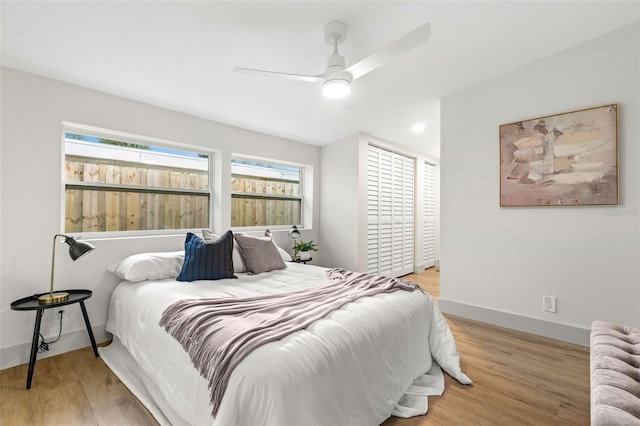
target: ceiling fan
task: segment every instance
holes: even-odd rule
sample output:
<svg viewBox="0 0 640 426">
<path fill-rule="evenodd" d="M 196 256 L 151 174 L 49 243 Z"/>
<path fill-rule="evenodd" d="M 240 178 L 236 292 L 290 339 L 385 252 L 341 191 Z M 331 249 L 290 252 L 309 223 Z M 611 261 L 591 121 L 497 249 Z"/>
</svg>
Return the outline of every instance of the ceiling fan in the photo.
<svg viewBox="0 0 640 426">
<path fill-rule="evenodd" d="M 345 106 L 348 110 L 355 108 L 355 103 L 351 95 L 351 83 L 355 80 L 427 41 L 431 33 L 430 24 L 426 23 L 422 25 L 361 60 L 345 68 L 345 58 L 338 53 L 338 46 L 346 40 L 346 24 L 341 21 L 332 21 L 324 26 L 324 40 L 333 47 L 333 52 L 327 61 L 327 67 L 324 73 L 313 76 L 235 67 L 236 72 L 285 78 L 289 79 L 322 84 L 324 96 L 331 99 L 346 99 Z"/>
</svg>

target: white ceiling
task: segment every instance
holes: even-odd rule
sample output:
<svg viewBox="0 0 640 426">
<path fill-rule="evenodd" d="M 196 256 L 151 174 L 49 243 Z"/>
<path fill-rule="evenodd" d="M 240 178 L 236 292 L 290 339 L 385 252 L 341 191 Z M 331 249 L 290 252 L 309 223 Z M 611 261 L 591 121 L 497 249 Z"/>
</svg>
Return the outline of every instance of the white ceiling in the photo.
<svg viewBox="0 0 640 426">
<path fill-rule="evenodd" d="M 438 136 L 440 99 L 640 19 L 640 1 L 625 2 L 616 1 L 460 2 L 347 1 L 337 2 L 210 1 L 192 2 L 141 1 L 1 2 L 2 65 L 189 114 L 310 144 L 323 145 L 360 131 L 439 158 L 439 145 Z M 347 39 L 339 48 L 348 66 L 427 21 L 431 23 L 432 37 L 425 44 L 354 82 L 352 88 L 360 107 L 347 112 L 339 101 L 323 99 L 320 86 L 308 83 L 234 73 L 235 66 L 314 75 L 322 73 L 332 48 L 325 43 L 322 30 L 326 22 L 342 19 L 348 26 Z M 432 131 L 412 135 L 411 124 L 425 121 Z"/>
</svg>

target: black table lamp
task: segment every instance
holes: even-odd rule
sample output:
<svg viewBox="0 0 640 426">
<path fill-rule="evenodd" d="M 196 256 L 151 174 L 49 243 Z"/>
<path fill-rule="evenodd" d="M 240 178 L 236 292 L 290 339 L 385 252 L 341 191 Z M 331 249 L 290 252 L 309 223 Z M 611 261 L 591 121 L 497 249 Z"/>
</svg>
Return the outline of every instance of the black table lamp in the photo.
<svg viewBox="0 0 640 426">
<path fill-rule="evenodd" d="M 293 241 L 294 247 L 293 245 L 294 253 L 294 257 L 296 257 L 295 255 L 296 253 L 295 248 L 297 244 L 297 240 L 301 237 L 301 234 L 296 225 L 293 225 L 288 234 L 290 239 L 294 240 Z"/>
<path fill-rule="evenodd" d="M 296 240 L 300 238 L 301 234 L 296 225 L 293 225 L 289 232 L 289 238 L 295 241 L 294 242 L 295 244 Z"/>
<path fill-rule="evenodd" d="M 74 261 L 93 250 L 95 248 L 91 243 L 78 241 L 72 237 L 61 234 L 56 234 L 53 238 L 52 261 L 51 274 L 50 293 L 39 297 L 39 304 L 49 304 L 63 301 L 68 299 L 69 294 L 65 292 L 53 293 L 54 281 L 55 254 L 56 248 L 56 241 L 57 237 L 64 237 L 66 242 L 69 246 L 69 255 L 73 261 Z"/>
<path fill-rule="evenodd" d="M 299 239 L 301 235 L 296 225 L 293 225 L 289 232 L 289 238 L 290 238 L 294 240 Z"/>
</svg>

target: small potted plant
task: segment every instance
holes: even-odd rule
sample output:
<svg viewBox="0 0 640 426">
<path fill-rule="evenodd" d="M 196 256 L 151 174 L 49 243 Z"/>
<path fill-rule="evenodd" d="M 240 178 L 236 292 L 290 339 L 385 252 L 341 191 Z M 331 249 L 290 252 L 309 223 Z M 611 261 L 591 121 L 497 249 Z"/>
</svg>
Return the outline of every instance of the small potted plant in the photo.
<svg viewBox="0 0 640 426">
<path fill-rule="evenodd" d="M 310 251 L 318 251 L 318 246 L 313 241 L 305 242 L 300 239 L 293 247 L 294 253 L 294 257 L 300 260 L 308 260 L 311 258 Z"/>
</svg>

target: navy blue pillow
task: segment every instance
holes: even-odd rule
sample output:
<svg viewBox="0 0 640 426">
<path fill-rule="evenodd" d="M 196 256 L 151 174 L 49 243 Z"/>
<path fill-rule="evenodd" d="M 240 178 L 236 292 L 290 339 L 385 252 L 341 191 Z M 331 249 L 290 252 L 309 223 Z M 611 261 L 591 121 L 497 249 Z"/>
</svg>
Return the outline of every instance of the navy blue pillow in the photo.
<svg viewBox="0 0 640 426">
<path fill-rule="evenodd" d="M 208 244 L 198 236 L 192 233 L 187 233 L 185 243 L 185 257 L 182 269 L 176 281 L 215 280 L 229 278 L 235 278 L 232 258 L 232 254 L 234 239 L 231 231 L 227 231 L 216 242 Z"/>
</svg>

